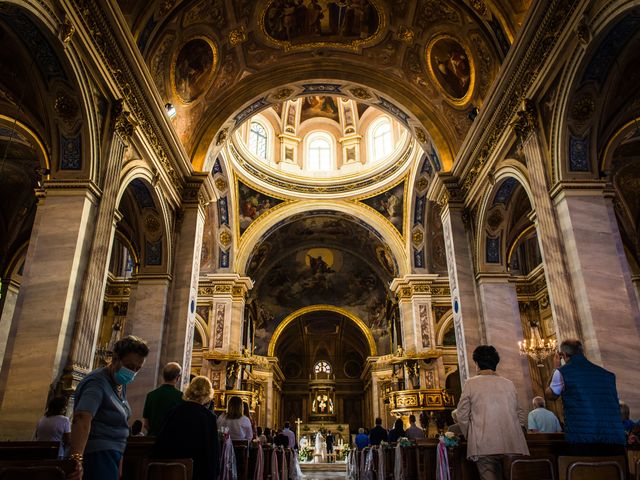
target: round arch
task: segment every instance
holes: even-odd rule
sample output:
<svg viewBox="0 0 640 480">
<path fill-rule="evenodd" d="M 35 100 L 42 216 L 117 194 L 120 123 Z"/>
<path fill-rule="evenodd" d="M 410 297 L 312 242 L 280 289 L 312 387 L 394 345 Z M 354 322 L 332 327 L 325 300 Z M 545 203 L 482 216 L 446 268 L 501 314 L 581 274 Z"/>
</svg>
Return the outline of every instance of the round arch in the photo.
<svg viewBox="0 0 640 480">
<path fill-rule="evenodd" d="M 275 103 L 291 98 L 319 93 L 312 85 L 323 85 L 321 92 L 343 95 L 363 103 L 376 106 L 394 115 L 407 127 L 426 151 L 430 136 L 439 154 L 444 170 L 451 170 L 456 149 L 455 135 L 449 126 L 444 123 L 436 108 L 419 92 L 387 75 L 357 63 L 325 59 L 321 65 L 307 62 L 280 66 L 251 75 L 234 84 L 233 94 L 221 95 L 222 101 L 209 107 L 203 116 L 210 120 L 195 134 L 193 146 L 189 152 L 196 170 L 210 170 L 207 160 L 210 147 L 214 145 L 214 151 L 221 148 L 230 133 L 248 117 Z M 408 110 L 403 111 L 400 106 Z"/>
<path fill-rule="evenodd" d="M 374 217 L 365 207 L 354 201 L 309 200 L 309 201 L 283 203 L 281 208 L 275 208 L 273 212 L 259 217 L 244 233 L 237 247 L 236 267 L 241 275 L 246 275 L 251 255 L 257 244 L 262 241 L 274 226 L 286 220 L 293 215 L 318 210 L 333 211 L 347 214 L 357 219 L 367 218 L 367 225 L 375 232 L 382 237 L 383 241 L 388 245 L 398 265 L 398 276 L 402 277 L 408 273 L 409 269 L 408 261 L 403 240 L 392 225 L 381 218 Z"/>
<path fill-rule="evenodd" d="M 491 200 L 504 181 L 510 178 L 515 179 L 524 190 L 534 211 L 535 207 L 533 197 L 527 173 L 520 162 L 510 159 L 503 162 L 501 167 L 495 173 L 495 182 L 487 188 L 482 198 L 479 208 L 476 241 L 476 251 L 479 253 L 476 256 L 476 268 L 480 271 L 484 271 L 486 266 L 485 258 L 479 252 L 485 252 L 486 244 L 486 235 L 483 234 L 485 224 L 487 220 L 487 215 L 490 208 Z M 507 260 L 506 255 L 499 264 L 502 267 L 506 268 Z"/>
<path fill-rule="evenodd" d="M 288 325 L 301 316 L 312 312 L 325 311 L 337 313 L 352 321 L 363 333 L 367 341 L 371 356 L 377 356 L 377 347 L 372 332 L 362 320 L 352 313 L 340 307 L 326 304 L 319 304 L 299 309 L 288 315 L 278 326 L 274 332 L 269 343 L 267 354 L 271 357 L 275 357 L 275 350 L 278 339 Z"/>
<path fill-rule="evenodd" d="M 134 180 L 141 180 L 146 184 L 150 191 L 156 208 L 159 212 L 162 218 L 163 226 L 162 240 L 163 250 L 163 256 L 162 269 L 168 271 L 172 263 L 172 255 L 173 255 L 170 231 L 170 221 L 171 215 L 164 196 L 159 186 L 154 186 L 154 176 L 150 169 L 143 163 L 133 164 L 132 167 L 122 172 L 120 180 L 120 187 L 117 194 L 116 205 L 120 205 L 125 192 Z"/>
<path fill-rule="evenodd" d="M 554 177 L 559 180 L 566 179 L 571 173 L 568 168 L 569 134 L 569 125 L 571 116 L 572 100 L 576 89 L 580 84 L 583 71 L 599 47 L 601 47 L 607 33 L 617 26 L 618 22 L 633 10 L 640 6 L 640 0 L 615 0 L 607 3 L 598 11 L 590 12 L 589 28 L 592 39 L 586 49 L 578 40 L 576 36 L 573 42 L 573 50 L 569 55 L 569 59 L 560 80 L 560 90 L 557 95 L 556 107 L 552 119 L 550 129 L 553 134 L 551 141 L 551 146 L 552 169 Z M 599 159 L 599 163 L 604 159 Z"/>
</svg>

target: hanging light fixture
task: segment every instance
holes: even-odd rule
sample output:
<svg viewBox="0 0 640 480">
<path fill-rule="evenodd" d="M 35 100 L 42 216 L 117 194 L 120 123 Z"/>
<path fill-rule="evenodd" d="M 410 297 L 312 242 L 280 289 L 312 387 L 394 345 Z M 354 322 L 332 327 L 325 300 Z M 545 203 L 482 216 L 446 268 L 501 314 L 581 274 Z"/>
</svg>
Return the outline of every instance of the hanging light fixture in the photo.
<svg viewBox="0 0 640 480">
<path fill-rule="evenodd" d="M 519 351 L 520 355 L 529 357 L 533 359 L 538 367 L 543 367 L 544 360 L 557 352 L 557 341 L 554 339 L 548 339 L 546 340 L 534 337 L 527 339 L 518 342 Z"/>
</svg>

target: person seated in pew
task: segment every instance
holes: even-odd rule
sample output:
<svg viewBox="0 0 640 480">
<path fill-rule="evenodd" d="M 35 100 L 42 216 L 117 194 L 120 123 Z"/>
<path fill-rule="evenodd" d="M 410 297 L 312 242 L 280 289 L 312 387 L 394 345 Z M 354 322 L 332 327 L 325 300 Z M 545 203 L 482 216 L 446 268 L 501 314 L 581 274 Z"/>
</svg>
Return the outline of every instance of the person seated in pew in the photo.
<svg viewBox="0 0 640 480">
<path fill-rule="evenodd" d="M 131 414 L 131 409 L 126 399 L 127 385 L 134 381 L 136 374 L 142 367 L 149 352 L 147 344 L 140 338 L 133 336 L 127 336 L 114 343 L 111 363 L 88 374 L 78 385 L 75 392 L 75 402 L 70 444 L 70 458 L 78 462 L 78 471 L 83 473 L 84 480 L 119 480 L 122 458 L 129 434 L 128 418 Z M 81 478 L 78 472 L 76 478 Z"/>
<path fill-rule="evenodd" d="M 559 421 L 555 414 L 545 408 L 545 402 L 543 398 L 539 396 L 537 396 L 532 399 L 533 409 L 528 415 L 528 430 L 532 433 L 556 433 L 563 432 Z"/>
<path fill-rule="evenodd" d="M 227 412 L 220 415 L 218 419 L 218 428 L 224 427 L 228 429 L 231 440 L 242 440 L 251 441 L 253 437 L 253 430 L 250 419 L 243 414 L 243 403 L 241 397 L 235 396 L 228 399 Z"/>
<path fill-rule="evenodd" d="M 193 475 L 192 480 L 215 480 L 218 476 L 220 469 L 220 444 L 218 436 L 218 428 L 215 414 L 206 407 L 213 397 L 213 389 L 210 380 L 203 376 L 195 376 L 184 393 L 183 401 L 169 412 L 157 437 L 153 452 L 155 457 L 162 459 L 191 458 L 193 462 Z"/>
<path fill-rule="evenodd" d="M 135 420 L 131 426 L 130 432 L 130 436 L 139 437 L 145 436 L 143 432 L 142 433 L 143 426 L 143 422 L 140 420 Z"/>
<path fill-rule="evenodd" d="M 64 458 L 65 446 L 69 444 L 71 427 L 69 418 L 65 415 L 68 403 L 66 397 L 53 397 L 49 403 L 45 414 L 38 422 L 36 427 L 35 438 L 36 441 L 47 441 L 60 442 L 58 458 Z"/>
<path fill-rule="evenodd" d="M 464 386 L 457 408 L 457 415 L 462 433 L 467 439 L 467 458 L 475 462 L 482 480 L 503 480 L 502 460 L 505 455 L 529 455 L 529 450 L 523 431 L 524 413 L 520 419 L 521 410 L 518 406 L 515 386 L 511 381 L 498 375 L 495 370 L 500 360 L 499 354 L 492 345 L 480 345 L 473 351 L 473 360 L 478 370 L 477 375 L 468 379 Z"/>
<path fill-rule="evenodd" d="M 410 427 L 406 431 L 406 437 L 411 440 L 424 439 L 425 435 L 424 431 L 416 425 L 416 417 L 412 413 L 409 417 Z"/>
<path fill-rule="evenodd" d="M 273 438 L 273 442 L 275 446 L 280 446 L 284 448 L 290 447 L 289 446 L 289 437 L 285 434 L 284 434 L 282 430 L 278 430 L 278 431 L 275 437 Z"/>
<path fill-rule="evenodd" d="M 388 442 L 388 434 L 386 429 L 382 427 L 382 419 L 378 417 L 375 420 L 375 427 L 370 430 L 369 435 L 369 440 L 370 444 L 374 446 L 376 445 L 380 445 L 381 441 Z"/>
<path fill-rule="evenodd" d="M 366 433 L 364 428 L 359 428 L 358 433 L 355 439 L 355 442 L 358 449 L 361 450 L 370 445 L 369 437 Z"/>
<path fill-rule="evenodd" d="M 391 443 L 397 442 L 401 438 L 406 436 L 406 433 L 403 427 L 403 423 L 402 419 L 398 418 L 394 424 L 394 428 L 389 432 L 388 437 L 388 441 Z"/>
</svg>

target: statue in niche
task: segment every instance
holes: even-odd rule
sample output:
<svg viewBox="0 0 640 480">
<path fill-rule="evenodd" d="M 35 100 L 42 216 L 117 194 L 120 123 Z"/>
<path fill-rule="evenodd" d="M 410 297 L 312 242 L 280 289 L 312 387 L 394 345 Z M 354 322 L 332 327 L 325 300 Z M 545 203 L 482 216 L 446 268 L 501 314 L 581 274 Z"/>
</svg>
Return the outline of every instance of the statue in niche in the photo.
<svg viewBox="0 0 640 480">
<path fill-rule="evenodd" d="M 236 362 L 232 362 L 227 365 L 226 372 L 226 389 L 231 389 L 235 388 L 236 383 L 238 379 L 239 371 L 239 366 Z"/>
</svg>

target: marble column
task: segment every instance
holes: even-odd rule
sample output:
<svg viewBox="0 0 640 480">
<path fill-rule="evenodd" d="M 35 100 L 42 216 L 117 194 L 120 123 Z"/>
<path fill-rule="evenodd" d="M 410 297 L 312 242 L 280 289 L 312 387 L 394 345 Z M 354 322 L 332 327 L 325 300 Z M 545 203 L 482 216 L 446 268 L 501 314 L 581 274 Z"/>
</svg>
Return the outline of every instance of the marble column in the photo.
<svg viewBox="0 0 640 480">
<path fill-rule="evenodd" d="M 56 384 L 65 365 L 71 342 L 77 305 L 81 294 L 88 257 L 98 192 L 94 184 L 89 183 L 58 181 L 47 181 L 45 185 L 46 198 L 39 203 L 28 249 L 22 282 L 15 310 L 11 344 L 7 346 L 0 389 L 3 394 L 0 410 L 0 439 L 27 440 L 32 439 L 34 426 L 44 410 L 49 393 Z"/>
<path fill-rule="evenodd" d="M 454 324 L 458 355 L 460 377 L 462 386 L 470 375 L 470 366 L 472 362 L 472 352 L 478 345 L 484 343 L 484 338 L 474 276 L 473 260 L 471 247 L 465 224 L 465 213 L 463 204 L 458 198 L 458 189 L 454 185 L 447 188 L 454 193 L 454 198 L 449 197 L 442 210 L 442 219 L 452 304 L 454 317 Z"/>
<path fill-rule="evenodd" d="M 566 262 L 566 249 L 563 245 L 562 235 L 558 226 L 556 215 L 549 192 L 550 188 L 546 165 L 537 132 L 532 131 L 522 143 L 523 151 L 528 169 L 530 186 L 533 197 L 532 204 L 535 210 L 535 214 L 532 218 L 535 224 L 541 253 L 544 265 L 544 269 L 556 331 L 559 339 L 568 338 L 575 338 L 580 336 L 579 324 L 575 302 L 569 281 L 569 274 Z"/>
<path fill-rule="evenodd" d="M 20 286 L 18 283 L 10 279 L 3 279 L 0 303 L 0 370 L 1 372 L 5 353 L 10 334 L 11 329 L 13 322 L 14 314 L 19 292 Z"/>
<path fill-rule="evenodd" d="M 519 405 L 524 411 L 528 411 L 533 392 L 528 359 L 519 355 L 517 342 L 523 340 L 523 331 L 515 283 L 509 281 L 511 276 L 507 274 L 477 274 L 478 282 L 487 342 L 498 350 L 501 359 L 497 370 L 499 374 L 513 382 L 516 387 Z"/>
<path fill-rule="evenodd" d="M 632 281 L 634 285 L 635 289 L 636 295 L 637 300 L 640 307 L 640 275 L 637 274 L 632 276 Z"/>
<path fill-rule="evenodd" d="M 616 374 L 620 398 L 629 404 L 632 411 L 640 411 L 640 400 L 637 393 L 639 383 L 635 366 L 640 364 L 640 350 L 637 345 L 640 334 L 640 315 L 635 291 L 621 238 L 611 197 L 604 190 L 602 185 L 595 185 L 590 189 L 586 188 L 572 189 L 568 187 L 557 191 L 554 200 L 557 207 L 562 236 L 566 246 L 568 265 L 582 326 L 582 335 L 587 357 Z"/>
<path fill-rule="evenodd" d="M 210 349 L 226 353 L 242 353 L 242 333 L 246 295 L 253 285 L 252 279 L 246 277 L 242 277 L 237 274 L 213 274 L 206 276 L 207 282 L 212 285 L 207 292 L 213 303 L 213 319 L 210 323 Z"/>
<path fill-rule="evenodd" d="M 130 293 L 125 331 L 125 335 L 135 335 L 145 340 L 149 347 L 149 354 L 142 369 L 138 373 L 134 382 L 127 389 L 127 398 L 132 408 L 131 421 L 142 418 L 144 403 L 147 393 L 157 387 L 163 366 L 160 361 L 164 332 L 167 298 L 170 282 L 170 277 L 166 275 L 141 274 L 136 276 Z"/>
<path fill-rule="evenodd" d="M 120 112 L 116 118 L 116 124 L 121 126 L 114 133 L 104 167 L 104 176 L 102 180 L 103 190 L 97 210 L 94 235 L 91 247 L 90 259 L 87 270 L 78 309 L 71 349 L 62 383 L 63 389 L 70 393 L 74 391 L 77 384 L 92 367 L 101 317 L 109 263 L 116 226 L 116 203 L 120 186 L 119 177 L 128 136 L 122 131 L 123 123 L 129 126 L 127 132 L 131 131 L 126 116 Z"/>
<path fill-rule="evenodd" d="M 432 314 L 431 284 L 439 275 L 408 275 L 402 278 L 393 279 L 389 289 L 397 295 L 402 329 L 402 344 L 406 353 L 421 353 L 435 349 L 435 335 L 434 322 Z"/>
<path fill-rule="evenodd" d="M 163 362 L 179 362 L 183 369 L 182 387 L 186 388 L 189 380 L 197 300 L 200 262 L 204 221 L 204 208 L 205 200 L 202 185 L 208 175 L 199 175 L 190 178 L 183 194 L 181 217 L 179 221 L 179 230 L 174 252 L 173 283 L 169 314 L 168 328 Z"/>
</svg>

